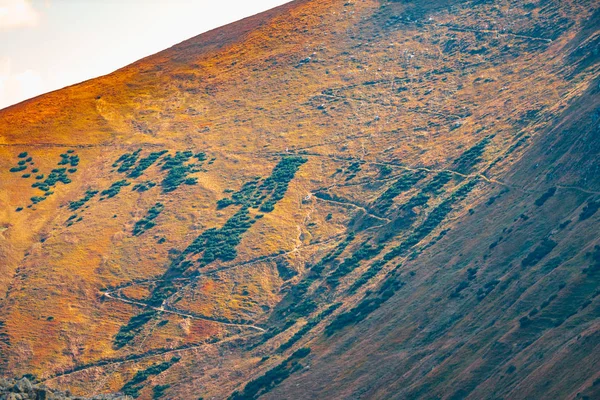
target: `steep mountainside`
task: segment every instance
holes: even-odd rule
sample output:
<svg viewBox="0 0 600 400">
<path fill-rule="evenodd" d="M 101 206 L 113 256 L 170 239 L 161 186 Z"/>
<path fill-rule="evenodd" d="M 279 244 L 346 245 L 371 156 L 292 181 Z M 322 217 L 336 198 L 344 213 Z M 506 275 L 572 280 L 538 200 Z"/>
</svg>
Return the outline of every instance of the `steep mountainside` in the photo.
<svg viewBox="0 0 600 400">
<path fill-rule="evenodd" d="M 103 77 L 50 93 L 0 111 L 0 375 L 36 377 L 40 383 L 87 396 L 118 391 L 138 398 L 295 399 L 468 399 L 600 398 L 600 157 L 600 4 L 595 0 L 459 1 L 300 0 L 197 37 Z"/>
</svg>

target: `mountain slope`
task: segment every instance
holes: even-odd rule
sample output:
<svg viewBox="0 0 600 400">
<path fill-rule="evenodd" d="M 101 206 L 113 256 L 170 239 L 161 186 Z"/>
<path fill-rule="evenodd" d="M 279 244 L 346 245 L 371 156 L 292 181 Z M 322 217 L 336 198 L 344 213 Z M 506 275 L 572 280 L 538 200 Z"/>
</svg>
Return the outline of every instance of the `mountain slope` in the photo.
<svg viewBox="0 0 600 400">
<path fill-rule="evenodd" d="M 599 154 L 598 4 L 593 1 L 487 2 L 483 1 L 393 2 L 298 1 L 196 37 L 106 76 L 39 97 L 0 111 L 0 258 L 0 350 L 2 375 L 32 374 L 49 386 L 64 387 L 85 395 L 120 391 L 142 398 L 495 398 L 595 397 L 598 393 L 600 252 L 597 231 L 600 202 Z"/>
</svg>

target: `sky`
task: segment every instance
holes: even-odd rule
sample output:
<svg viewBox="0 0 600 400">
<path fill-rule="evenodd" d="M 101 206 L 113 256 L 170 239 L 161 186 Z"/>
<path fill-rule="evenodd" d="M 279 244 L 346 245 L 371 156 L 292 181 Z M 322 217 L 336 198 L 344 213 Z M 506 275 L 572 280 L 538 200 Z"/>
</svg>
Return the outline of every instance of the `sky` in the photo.
<svg viewBox="0 0 600 400">
<path fill-rule="evenodd" d="M 290 0 L 0 0 L 0 109 L 41 94 L 109 73 L 142 58 L 160 51 L 189 38 L 212 29 L 288 2 Z"/>
</svg>

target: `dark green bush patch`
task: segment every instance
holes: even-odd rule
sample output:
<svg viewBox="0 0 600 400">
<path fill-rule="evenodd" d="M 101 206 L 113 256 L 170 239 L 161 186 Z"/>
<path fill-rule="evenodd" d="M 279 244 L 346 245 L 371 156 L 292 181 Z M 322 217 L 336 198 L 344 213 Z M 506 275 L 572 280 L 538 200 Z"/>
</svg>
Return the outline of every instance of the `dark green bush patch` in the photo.
<svg viewBox="0 0 600 400">
<path fill-rule="evenodd" d="M 581 272 L 589 276 L 597 275 L 598 272 L 600 272 L 600 245 L 595 245 L 593 252 L 586 253 L 586 255 L 591 261 L 591 265 L 583 269 Z"/>
<path fill-rule="evenodd" d="M 180 361 L 180 358 L 174 357 L 167 361 L 153 365 L 143 370 L 137 371 L 133 378 L 129 381 L 121 388 L 121 392 L 127 395 L 131 396 L 135 398 L 139 397 L 139 392 L 142 388 L 141 384 L 145 382 L 149 377 L 158 375 L 167 370 L 173 365 Z"/>
<path fill-rule="evenodd" d="M 184 152 L 178 152 L 173 156 L 168 155 L 164 157 L 164 162 L 161 168 L 163 171 L 167 171 L 167 175 L 161 183 L 162 188 L 164 193 L 174 192 L 181 184 L 192 185 L 196 184 L 197 180 L 188 178 L 189 174 L 195 173 L 200 171 L 195 164 L 186 164 L 194 154 L 190 151 L 186 151 Z"/>
<path fill-rule="evenodd" d="M 33 196 L 35 197 L 31 197 L 30 199 L 33 204 L 37 204 L 45 200 L 47 198 L 43 196 Z"/>
<path fill-rule="evenodd" d="M 377 275 L 383 268 L 387 263 L 386 261 L 382 260 L 377 260 L 354 282 L 348 290 L 349 293 L 353 294 L 361 287 Z"/>
<path fill-rule="evenodd" d="M 579 220 L 582 221 L 587 219 L 593 216 L 597 211 L 600 207 L 600 201 L 596 201 L 590 200 L 584 207 L 582 211 L 579 216 Z"/>
<path fill-rule="evenodd" d="M 44 192 L 44 196 L 35 196 L 38 202 L 42 201 L 48 196 L 54 193 L 51 189 L 55 187 L 58 182 L 65 184 L 65 185 L 71 183 L 71 181 L 67 175 L 67 168 L 61 168 L 53 169 L 44 181 L 40 181 L 43 179 L 43 175 L 36 176 L 37 182 L 32 183 L 32 187 L 40 190 Z"/>
<path fill-rule="evenodd" d="M 140 220 L 136 222 L 133 231 L 133 236 L 138 236 L 155 226 L 154 219 L 164 210 L 164 206 L 160 203 L 156 203 L 153 207 L 149 209 L 146 216 Z"/>
<path fill-rule="evenodd" d="M 23 152 L 19 154 L 18 157 L 19 158 L 25 158 L 29 155 L 28 154 L 27 152 Z"/>
<path fill-rule="evenodd" d="M 60 155 L 61 159 L 58 163 L 59 166 L 66 165 L 68 165 L 70 162 L 69 155 L 67 154 L 62 154 Z"/>
<path fill-rule="evenodd" d="M 138 149 L 132 153 L 126 153 L 120 156 L 117 160 L 113 165 L 114 168 L 118 167 L 117 172 L 122 173 L 129 171 L 133 167 L 137 160 L 142 149 Z"/>
<path fill-rule="evenodd" d="M 346 312 L 339 314 L 325 329 L 325 335 L 329 336 L 349 325 L 353 325 L 365 319 L 370 314 L 377 309 L 390 298 L 394 295 L 394 293 L 405 284 L 396 278 L 388 275 L 377 292 L 367 294 L 358 304 L 358 305 Z"/>
<path fill-rule="evenodd" d="M 215 260 L 219 259 L 225 261 L 233 260 L 237 255 L 236 247 L 239 243 L 243 234 L 251 227 L 254 221 L 250 218 L 247 207 L 243 207 L 238 211 L 220 228 L 212 228 L 205 231 L 198 237 L 194 241 L 186 250 L 184 253 L 189 254 L 202 254 L 201 258 L 201 264 L 205 265 Z"/>
<path fill-rule="evenodd" d="M 84 196 L 84 197 L 79 200 L 75 201 L 69 203 L 69 209 L 73 211 L 74 211 L 80 208 L 84 205 L 95 196 L 98 192 L 98 191 L 91 190 L 87 190 Z"/>
<path fill-rule="evenodd" d="M 299 361 L 307 356 L 310 352 L 310 348 L 302 348 L 293 353 L 290 357 L 277 366 L 267 372 L 263 375 L 247 383 L 242 392 L 235 391 L 228 400 L 251 400 L 256 399 L 272 390 L 276 386 L 285 380 L 293 373 L 303 368 Z"/>
<path fill-rule="evenodd" d="M 21 165 L 19 166 L 10 168 L 9 172 L 19 172 L 23 171 L 27 169 L 27 166 L 23 165 Z"/>
<path fill-rule="evenodd" d="M 375 211 L 381 214 L 385 213 L 392 205 L 395 198 L 402 193 L 409 190 L 417 183 L 427 175 L 427 171 L 419 171 L 415 172 L 407 172 L 402 175 L 382 194 L 373 202 L 372 207 Z"/>
<path fill-rule="evenodd" d="M 483 153 L 484 153 L 486 147 L 494 136 L 495 135 L 491 135 L 486 137 L 472 147 L 466 151 L 458 158 L 453 162 L 453 169 L 458 172 L 464 174 L 470 173 L 474 166 L 481 162 Z"/>
<path fill-rule="evenodd" d="M 130 184 L 130 183 L 125 180 L 121 180 L 115 182 L 111 184 L 110 188 L 103 191 L 101 193 L 102 196 L 106 196 L 106 198 L 111 198 L 116 196 L 120 191 L 122 187 L 131 185 Z"/>
<path fill-rule="evenodd" d="M 468 195 L 478 182 L 478 179 L 473 179 L 459 188 L 447 199 L 440 204 L 434 209 L 430 213 L 421 225 L 414 229 L 413 233 L 403 241 L 400 245 L 395 247 L 383 256 L 383 260 L 388 261 L 398 256 L 403 255 L 410 249 L 417 244 L 439 226 L 441 223 L 452 210 L 455 203 L 462 200 Z"/>
<path fill-rule="evenodd" d="M 361 261 L 370 259 L 378 255 L 383 250 L 384 246 L 382 245 L 374 246 L 367 242 L 363 242 L 360 246 L 357 251 L 354 252 L 351 257 L 347 258 L 327 277 L 326 281 L 330 286 L 335 287 L 339 285 L 339 280 L 351 272 L 359 266 Z"/>
<path fill-rule="evenodd" d="M 158 385 L 153 387 L 153 399 L 159 399 L 162 397 L 163 397 L 165 391 L 171 387 L 171 385 L 170 384 L 166 384 L 164 385 Z"/>
<path fill-rule="evenodd" d="M 256 187 L 254 192 L 245 194 L 235 204 L 241 204 L 240 209 L 226 221 L 222 227 L 208 229 L 196 238 L 170 265 L 162 280 L 153 291 L 149 299 L 149 305 L 159 305 L 166 298 L 173 294 L 177 290 L 171 285 L 172 280 L 182 276 L 196 262 L 202 267 L 216 260 L 230 261 L 238 257 L 236 248 L 240 242 L 244 233 L 257 221 L 250 217 L 249 208 L 246 202 L 246 195 L 255 198 L 255 192 L 271 194 L 271 199 L 279 199 L 283 197 L 290 181 L 294 176 L 300 165 L 304 163 L 307 159 L 296 157 L 285 157 L 275 167 L 270 177 L 265 179 L 261 185 Z M 186 160 L 193 155 L 189 152 L 180 155 L 178 160 L 165 157 L 165 163 L 171 164 L 166 169 L 176 168 L 181 165 L 182 160 Z M 257 207 L 261 204 L 254 203 L 253 207 Z M 252 181 L 258 183 L 260 179 Z"/>
<path fill-rule="evenodd" d="M 307 265 L 309 272 L 298 284 L 296 284 L 288 294 L 285 301 L 289 306 L 277 312 L 282 317 L 286 317 L 292 315 L 299 317 L 307 316 L 315 310 L 318 306 L 313 300 L 305 298 L 307 292 L 311 285 L 321 277 L 324 270 L 327 265 L 333 264 L 336 260 L 353 240 L 355 237 L 354 233 L 350 233 L 343 241 L 339 243 L 333 251 L 325 256 L 315 264 L 311 266 Z"/>
<path fill-rule="evenodd" d="M 422 193 L 428 193 L 439 194 L 442 189 L 452 178 L 453 174 L 448 171 L 442 171 L 437 174 L 428 184 L 423 187 Z"/>
<path fill-rule="evenodd" d="M 271 175 L 261 182 L 259 178 L 255 178 L 250 181 L 245 183 L 239 191 L 233 193 L 230 198 L 226 198 L 222 199 L 217 202 L 217 208 L 220 209 L 228 207 L 232 205 L 238 205 L 253 208 L 258 208 L 263 212 L 269 212 L 273 211 L 275 204 L 282 199 L 287 191 L 289 183 L 293 178 L 299 167 L 307 161 L 304 157 L 284 157 L 275 167 Z"/>
<path fill-rule="evenodd" d="M 69 157 L 69 162 L 72 168 L 78 166 L 80 160 L 78 155 L 73 155 Z"/>
<path fill-rule="evenodd" d="M 546 238 L 530 253 L 523 259 L 521 263 L 523 267 L 528 267 L 536 265 L 540 261 L 554 249 L 557 245 L 557 243 L 548 238 Z"/>
<path fill-rule="evenodd" d="M 121 326 L 118 333 L 115 336 L 114 345 L 116 349 L 120 349 L 130 342 L 135 336 L 135 334 L 139 333 L 145 324 L 151 320 L 156 314 L 156 311 L 152 310 L 148 310 L 132 317 L 129 321 L 127 325 Z"/>
<path fill-rule="evenodd" d="M 135 168 L 127 175 L 131 178 L 137 178 L 141 176 L 147 168 L 148 168 L 152 165 L 162 156 L 167 153 L 167 150 L 162 150 L 162 151 L 150 153 L 147 157 L 140 159 Z"/>
<path fill-rule="evenodd" d="M 293 346 L 299 340 L 307 333 L 327 317 L 333 313 L 342 303 L 337 303 L 330 306 L 313 318 L 312 318 L 299 330 L 289 339 L 281 345 L 276 351 L 276 353 L 282 353 Z"/>
<path fill-rule="evenodd" d="M 143 192 L 147 191 L 156 186 L 156 183 L 155 183 L 151 181 L 144 181 L 133 186 L 132 191 Z"/>
<path fill-rule="evenodd" d="M 535 200 L 534 204 L 539 207 L 543 206 L 543 204 L 555 194 L 557 190 L 555 187 L 551 187 L 553 188 L 550 188 L 543 194 L 537 199 Z"/>
<path fill-rule="evenodd" d="M 385 177 L 392 173 L 393 171 L 393 170 L 390 166 L 386 165 L 381 165 L 377 168 L 379 168 L 379 173 L 381 177 Z"/>
<path fill-rule="evenodd" d="M 307 159 L 302 157 L 284 157 L 275 167 L 270 177 L 264 180 L 260 186 L 259 191 L 268 196 L 265 202 L 260 207 L 261 212 L 269 212 L 273 210 L 276 203 L 283 198 L 288 188 L 289 183 L 291 182 L 300 166 L 307 162 Z"/>
</svg>

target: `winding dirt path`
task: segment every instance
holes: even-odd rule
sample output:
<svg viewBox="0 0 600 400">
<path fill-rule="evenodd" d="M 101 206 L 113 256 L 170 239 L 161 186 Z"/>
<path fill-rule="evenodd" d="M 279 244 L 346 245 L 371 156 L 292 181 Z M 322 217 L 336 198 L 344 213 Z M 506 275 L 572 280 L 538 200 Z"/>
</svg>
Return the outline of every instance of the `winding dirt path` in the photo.
<svg viewBox="0 0 600 400">
<path fill-rule="evenodd" d="M 180 347 L 173 349 L 166 349 L 148 354 L 140 354 L 131 356 L 126 359 L 117 359 L 107 360 L 85 365 L 79 367 L 75 370 L 69 370 L 55 374 L 40 380 L 40 383 L 44 383 L 59 378 L 72 375 L 94 368 L 102 368 L 121 365 L 129 363 L 139 362 L 141 360 L 157 357 L 162 357 L 171 354 L 178 354 L 207 347 L 213 345 L 220 345 L 225 343 L 260 335 L 262 333 L 255 333 L 247 335 L 236 335 L 213 343 L 207 342 L 200 344 Z"/>
<path fill-rule="evenodd" d="M 192 319 L 201 320 L 218 323 L 223 325 L 254 329 L 260 332 L 265 332 L 265 329 L 251 324 L 236 323 L 219 319 L 195 315 L 195 314 L 188 313 L 163 305 L 160 307 L 155 307 L 142 302 L 137 301 L 125 298 L 119 295 L 116 296 L 109 292 L 105 292 L 101 294 L 107 298 L 117 300 L 129 304 L 153 310 L 160 312 L 173 314 Z"/>
</svg>

